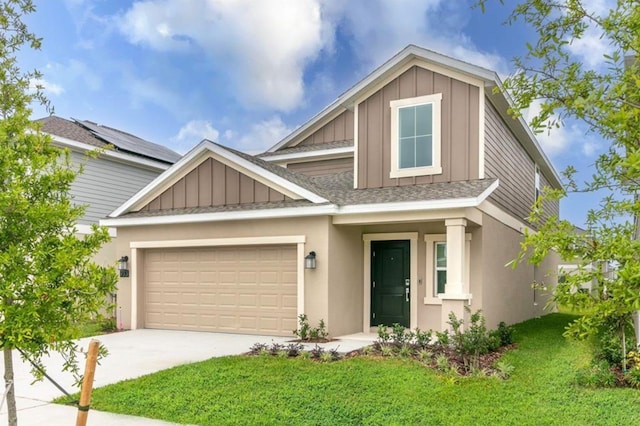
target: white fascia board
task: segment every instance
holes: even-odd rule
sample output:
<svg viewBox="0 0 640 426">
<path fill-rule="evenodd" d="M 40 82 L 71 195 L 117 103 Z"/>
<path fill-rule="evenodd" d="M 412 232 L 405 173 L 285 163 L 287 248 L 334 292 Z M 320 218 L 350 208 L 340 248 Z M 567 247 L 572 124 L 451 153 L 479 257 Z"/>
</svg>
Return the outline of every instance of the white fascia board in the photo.
<svg viewBox="0 0 640 426">
<path fill-rule="evenodd" d="M 272 182 L 276 185 L 286 189 L 295 194 L 316 204 L 329 202 L 326 199 L 312 192 L 293 183 L 288 180 L 258 166 L 231 152 L 218 145 L 209 142 L 211 151 L 228 160 L 242 167 L 255 174 L 263 177 Z"/>
<path fill-rule="evenodd" d="M 277 162 L 304 159 L 314 159 L 333 158 L 341 156 L 346 156 L 354 153 L 354 146 L 345 147 L 320 150 L 285 154 L 260 157 L 262 160 L 270 162 Z"/>
<path fill-rule="evenodd" d="M 122 218 L 104 219 L 100 220 L 100 224 L 104 226 L 122 227 L 131 226 L 160 225 L 211 222 L 235 220 L 266 219 L 328 215 L 336 214 L 336 205 L 324 205 L 322 206 L 296 207 L 277 209 L 238 211 L 207 213 L 163 216 L 156 216 L 129 218 Z"/>
<path fill-rule="evenodd" d="M 100 155 L 125 162 L 143 166 L 154 169 L 159 171 L 168 169 L 170 165 L 166 163 L 151 160 L 109 149 L 104 149 L 100 154 Z M 51 136 L 54 144 L 58 146 L 69 147 L 70 149 L 84 152 L 88 152 L 102 149 L 102 148 L 69 139 L 45 132 L 40 132 Z"/>
<path fill-rule="evenodd" d="M 306 131 L 333 112 L 336 108 L 340 107 L 344 110 L 348 109 L 353 99 L 357 97 L 360 92 L 366 90 L 370 85 L 383 78 L 397 67 L 414 58 L 418 58 L 433 62 L 447 68 L 461 72 L 486 81 L 497 81 L 498 75 L 493 71 L 462 61 L 413 45 L 409 45 L 338 97 L 335 101 L 326 107 L 312 118 L 289 135 L 268 150 L 268 152 L 273 152 L 286 145 L 294 139 Z"/>
</svg>

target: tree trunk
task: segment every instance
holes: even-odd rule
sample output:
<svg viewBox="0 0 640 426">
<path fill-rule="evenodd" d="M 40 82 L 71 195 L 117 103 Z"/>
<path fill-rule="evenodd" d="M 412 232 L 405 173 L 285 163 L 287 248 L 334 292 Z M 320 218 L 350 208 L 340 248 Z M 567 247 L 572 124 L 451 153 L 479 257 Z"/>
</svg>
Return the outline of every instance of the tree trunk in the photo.
<svg viewBox="0 0 640 426">
<path fill-rule="evenodd" d="M 4 376 L 5 382 L 5 391 L 8 385 L 9 389 L 6 396 L 6 400 L 8 413 L 8 426 L 17 426 L 17 414 L 15 394 L 14 377 L 14 373 L 12 355 L 12 349 L 5 347 L 4 350 L 4 368 L 5 372 Z"/>
</svg>

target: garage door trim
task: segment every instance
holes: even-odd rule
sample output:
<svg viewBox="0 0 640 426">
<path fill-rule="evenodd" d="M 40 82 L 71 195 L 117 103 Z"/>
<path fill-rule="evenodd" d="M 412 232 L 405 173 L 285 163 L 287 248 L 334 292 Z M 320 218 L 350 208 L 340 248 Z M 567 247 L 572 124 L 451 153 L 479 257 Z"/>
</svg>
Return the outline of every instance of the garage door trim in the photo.
<svg viewBox="0 0 640 426">
<path fill-rule="evenodd" d="M 130 242 L 131 253 L 130 257 L 131 261 L 130 269 L 131 285 L 131 329 L 138 329 L 138 276 L 139 270 L 138 266 L 139 250 L 149 248 L 174 248 L 230 246 L 268 245 L 281 244 L 297 244 L 297 315 L 304 314 L 304 262 L 306 237 L 303 235 L 295 235 L 291 236 L 246 237 L 234 238 L 199 239 L 181 240 L 145 241 Z"/>
</svg>

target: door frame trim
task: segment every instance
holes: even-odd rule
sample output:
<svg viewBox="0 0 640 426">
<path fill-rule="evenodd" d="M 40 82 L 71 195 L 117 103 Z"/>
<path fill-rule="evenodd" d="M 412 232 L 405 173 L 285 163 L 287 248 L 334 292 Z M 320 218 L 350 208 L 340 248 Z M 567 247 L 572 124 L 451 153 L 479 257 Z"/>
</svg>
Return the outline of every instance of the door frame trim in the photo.
<svg viewBox="0 0 640 426">
<path fill-rule="evenodd" d="M 363 332 L 368 333 L 370 332 L 371 301 L 371 241 L 409 240 L 410 260 L 410 291 L 411 295 L 410 306 L 410 328 L 413 329 L 417 327 L 418 317 L 417 312 L 418 306 L 417 293 L 418 287 L 417 283 L 418 271 L 418 232 L 406 232 L 402 233 L 381 233 L 363 234 L 364 252 L 364 274 L 363 291 L 364 295 L 363 312 Z"/>
<path fill-rule="evenodd" d="M 305 275 L 304 262 L 306 235 L 292 235 L 290 236 L 250 237 L 236 238 L 223 238 L 179 240 L 137 241 L 132 241 L 129 246 L 131 251 L 130 261 L 131 307 L 130 329 L 136 329 L 144 326 L 143 321 L 139 321 L 138 303 L 141 299 L 142 286 L 138 283 L 144 283 L 143 272 L 144 267 L 140 263 L 140 250 L 147 248 L 178 248 L 236 246 L 281 245 L 297 245 L 297 317 L 304 312 L 304 279 Z"/>
</svg>

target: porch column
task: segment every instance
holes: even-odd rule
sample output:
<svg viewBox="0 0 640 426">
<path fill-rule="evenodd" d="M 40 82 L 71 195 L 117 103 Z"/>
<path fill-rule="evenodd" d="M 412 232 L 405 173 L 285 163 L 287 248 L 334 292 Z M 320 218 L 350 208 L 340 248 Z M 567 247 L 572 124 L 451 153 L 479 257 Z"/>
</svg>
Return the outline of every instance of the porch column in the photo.
<svg viewBox="0 0 640 426">
<path fill-rule="evenodd" d="M 469 283 L 465 282 L 466 252 L 465 232 L 467 223 L 465 219 L 459 218 L 454 219 L 448 219 L 445 221 L 446 229 L 446 246 L 447 264 L 445 292 L 438 297 L 442 300 L 441 329 L 446 331 L 450 327 L 447 323 L 449 319 L 449 313 L 453 312 L 458 319 L 463 318 L 466 320 L 468 316 L 464 309 L 465 305 L 471 298 L 471 294 L 469 294 Z"/>
</svg>

